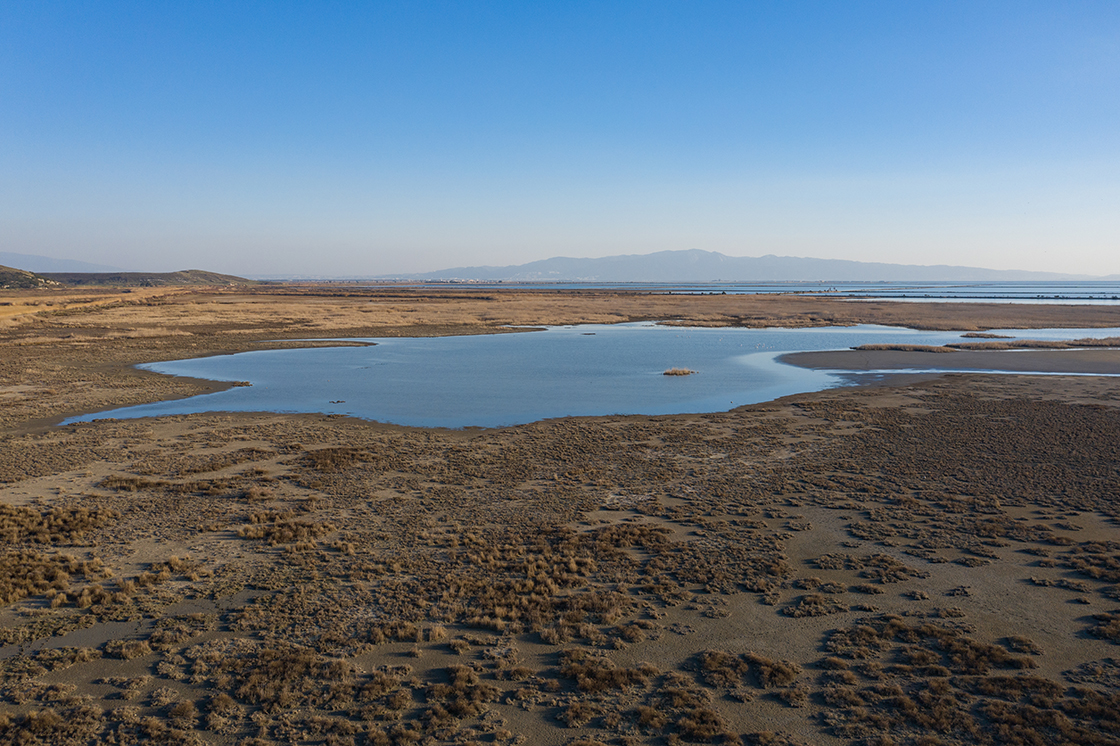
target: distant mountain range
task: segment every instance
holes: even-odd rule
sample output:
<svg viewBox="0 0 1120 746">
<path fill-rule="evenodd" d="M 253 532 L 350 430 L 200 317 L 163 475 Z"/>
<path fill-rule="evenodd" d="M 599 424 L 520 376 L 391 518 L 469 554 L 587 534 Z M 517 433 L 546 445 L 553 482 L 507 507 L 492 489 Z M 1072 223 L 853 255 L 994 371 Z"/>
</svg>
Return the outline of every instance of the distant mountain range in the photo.
<svg viewBox="0 0 1120 746">
<path fill-rule="evenodd" d="M 255 280 L 369 280 L 500 282 L 683 283 L 728 282 L 920 282 L 943 281 L 965 282 L 1064 281 L 1120 281 L 1120 274 L 1097 276 L 942 265 L 913 265 L 767 255 L 759 257 L 732 257 L 716 252 L 693 249 L 592 258 L 555 257 L 519 265 L 458 267 L 427 272 L 376 276 L 250 275 Z M 128 272 L 98 264 L 32 255 L 0 252 L 0 264 L 68 285 L 93 284 L 132 285 L 193 284 L 243 284 L 253 280 L 196 270 L 174 273 Z M 19 282 L 29 282 L 25 276 Z"/>
<path fill-rule="evenodd" d="M 1120 278 L 1115 275 L 1107 277 L 942 265 L 910 265 L 768 255 L 759 257 L 732 257 L 719 253 L 693 249 L 657 252 L 643 255 L 622 255 L 599 258 L 556 257 L 524 264 L 499 267 L 491 266 L 461 267 L 421 273 L 382 276 L 376 279 L 529 282 L 651 282 L 662 283 L 707 282 L 840 281 L 849 282 L 899 281 L 906 282 L 947 281 L 1009 281 L 1106 280 Z"/>
<path fill-rule="evenodd" d="M 89 263 L 80 261 L 6 252 L 0 252 L 0 264 L 34 273 L 55 272 L 120 272 L 120 268 L 111 266 Z"/>
</svg>

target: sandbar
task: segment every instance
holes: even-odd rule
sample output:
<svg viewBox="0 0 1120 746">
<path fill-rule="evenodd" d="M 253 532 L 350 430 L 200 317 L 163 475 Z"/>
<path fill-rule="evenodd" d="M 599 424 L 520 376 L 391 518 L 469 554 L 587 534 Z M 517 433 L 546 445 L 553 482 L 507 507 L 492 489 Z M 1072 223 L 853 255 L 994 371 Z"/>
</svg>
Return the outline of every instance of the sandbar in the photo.
<svg viewBox="0 0 1120 746">
<path fill-rule="evenodd" d="M 847 350 L 791 353 L 780 357 L 780 361 L 806 368 L 834 370 L 873 371 L 877 370 L 992 371 L 1120 375 L 1120 349 L 1075 350 L 1012 350 L 990 351 L 958 351 L 943 353 L 885 350 Z"/>
</svg>

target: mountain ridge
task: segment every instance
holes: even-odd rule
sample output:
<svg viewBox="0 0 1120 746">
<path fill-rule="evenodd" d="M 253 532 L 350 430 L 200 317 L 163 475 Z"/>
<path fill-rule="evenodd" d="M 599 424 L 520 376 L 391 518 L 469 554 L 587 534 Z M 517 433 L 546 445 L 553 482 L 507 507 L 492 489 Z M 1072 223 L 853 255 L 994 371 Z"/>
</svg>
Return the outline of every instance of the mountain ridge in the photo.
<svg viewBox="0 0 1120 746">
<path fill-rule="evenodd" d="M 427 272 L 377 276 L 378 279 L 531 282 L 682 282 L 881 281 L 1037 281 L 1107 279 L 1093 276 L 1020 270 L 1002 270 L 950 265 L 915 265 L 768 255 L 757 257 L 732 257 L 716 252 L 691 249 L 592 258 L 554 257 L 519 265 L 458 267 Z"/>
<path fill-rule="evenodd" d="M 51 257 L 8 252 L 0 252 L 0 264 L 32 273 L 107 272 L 118 272 L 123 270 L 117 267 L 67 259 L 59 259 Z"/>
</svg>

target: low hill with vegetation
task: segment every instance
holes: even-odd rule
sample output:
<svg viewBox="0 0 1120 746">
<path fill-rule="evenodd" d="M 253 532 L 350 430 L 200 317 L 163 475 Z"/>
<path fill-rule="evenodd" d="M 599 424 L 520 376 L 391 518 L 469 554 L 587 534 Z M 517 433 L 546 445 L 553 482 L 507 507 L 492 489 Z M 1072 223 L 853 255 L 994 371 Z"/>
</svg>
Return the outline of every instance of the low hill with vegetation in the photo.
<svg viewBox="0 0 1120 746">
<path fill-rule="evenodd" d="M 208 285 L 223 286 L 256 284 L 254 281 L 239 277 L 200 270 L 185 270 L 166 273 L 132 272 L 105 272 L 89 273 L 75 272 L 53 273 L 42 273 L 41 276 L 55 282 L 70 286 L 121 286 L 144 287 L 186 285 Z"/>
<path fill-rule="evenodd" d="M 0 265 L 0 289 L 27 288 L 38 288 L 53 284 L 50 280 L 34 273 L 18 269 Z"/>
</svg>

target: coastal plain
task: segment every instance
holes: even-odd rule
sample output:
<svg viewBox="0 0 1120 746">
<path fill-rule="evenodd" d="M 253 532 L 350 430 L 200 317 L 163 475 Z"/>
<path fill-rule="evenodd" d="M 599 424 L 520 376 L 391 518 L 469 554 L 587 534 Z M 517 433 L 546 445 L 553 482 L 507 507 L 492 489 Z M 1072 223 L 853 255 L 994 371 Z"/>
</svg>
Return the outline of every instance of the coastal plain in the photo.
<svg viewBox="0 0 1120 746">
<path fill-rule="evenodd" d="M 1012 356 L 1039 364 L 1063 356 L 1052 372 L 1120 373 L 1120 351 L 850 351 L 843 368 L 931 370 L 705 415 L 566 418 L 495 430 L 422 430 L 325 415 L 212 413 L 58 426 L 66 416 L 217 390 L 228 385 L 136 371 L 136 363 L 330 342 L 338 338 L 517 332 L 512 327 L 653 320 L 684 325 L 798 327 L 871 323 L 939 329 L 1120 327 L 1119 307 L 861 301 L 793 296 L 683 295 L 620 291 L 308 286 L 0 291 L 0 743 L 331 744 L 985 744 L 1120 744 L 1120 379 L 1100 375 L 992 376 Z M 798 364 L 833 366 L 811 355 Z"/>
</svg>

